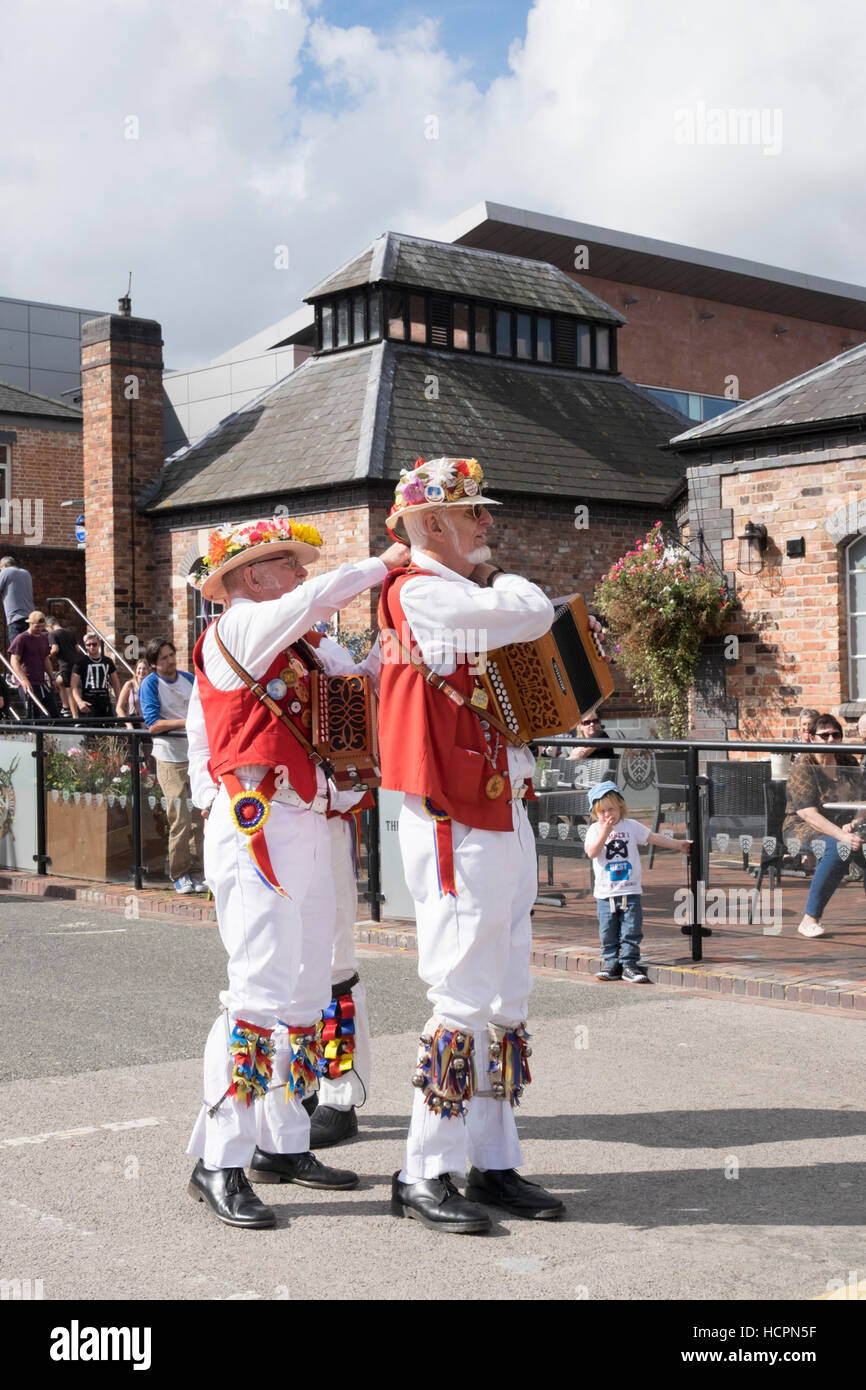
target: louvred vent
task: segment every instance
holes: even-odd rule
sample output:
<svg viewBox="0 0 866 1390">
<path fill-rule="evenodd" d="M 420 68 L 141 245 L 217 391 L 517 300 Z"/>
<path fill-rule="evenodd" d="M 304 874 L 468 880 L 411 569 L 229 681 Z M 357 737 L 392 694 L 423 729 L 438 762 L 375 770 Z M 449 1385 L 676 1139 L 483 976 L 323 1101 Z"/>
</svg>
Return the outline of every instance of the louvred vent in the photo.
<svg viewBox="0 0 866 1390">
<path fill-rule="evenodd" d="M 450 345 L 451 319 L 451 303 L 447 298 L 433 295 L 431 299 L 431 346 L 446 348 Z"/>
<path fill-rule="evenodd" d="M 557 317 L 554 321 L 554 364 L 573 367 L 576 361 L 576 352 L 577 342 L 575 321 Z"/>
</svg>

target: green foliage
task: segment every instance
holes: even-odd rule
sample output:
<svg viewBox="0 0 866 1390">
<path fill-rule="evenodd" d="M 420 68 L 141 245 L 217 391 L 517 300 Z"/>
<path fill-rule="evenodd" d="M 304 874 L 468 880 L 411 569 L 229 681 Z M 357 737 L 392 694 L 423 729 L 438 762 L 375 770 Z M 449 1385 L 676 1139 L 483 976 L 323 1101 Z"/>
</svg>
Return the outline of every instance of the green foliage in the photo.
<svg viewBox="0 0 866 1390">
<path fill-rule="evenodd" d="M 617 561 L 599 585 L 594 598 L 614 638 L 617 659 L 633 683 L 635 693 L 650 710 L 668 720 L 671 737 L 684 737 L 688 729 L 688 695 L 702 647 L 708 637 L 718 634 L 736 606 L 715 574 L 700 564 L 696 564 L 682 547 L 665 547 L 660 522 L 656 523 L 642 542 Z"/>
</svg>

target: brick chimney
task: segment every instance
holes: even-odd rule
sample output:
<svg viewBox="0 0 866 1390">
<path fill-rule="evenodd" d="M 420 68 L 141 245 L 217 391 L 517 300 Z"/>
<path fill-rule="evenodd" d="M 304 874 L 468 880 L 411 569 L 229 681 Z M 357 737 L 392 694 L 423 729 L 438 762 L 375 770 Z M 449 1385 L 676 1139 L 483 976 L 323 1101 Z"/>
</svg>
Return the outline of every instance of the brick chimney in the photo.
<svg viewBox="0 0 866 1390">
<path fill-rule="evenodd" d="M 128 636 L 137 635 L 142 646 L 155 630 L 155 569 L 150 521 L 137 512 L 137 499 L 155 479 L 163 464 L 162 326 L 154 321 L 131 317 L 125 298 L 119 314 L 90 319 L 82 328 L 82 390 L 84 489 L 86 535 L 86 610 L 89 618 L 124 652 Z"/>
</svg>

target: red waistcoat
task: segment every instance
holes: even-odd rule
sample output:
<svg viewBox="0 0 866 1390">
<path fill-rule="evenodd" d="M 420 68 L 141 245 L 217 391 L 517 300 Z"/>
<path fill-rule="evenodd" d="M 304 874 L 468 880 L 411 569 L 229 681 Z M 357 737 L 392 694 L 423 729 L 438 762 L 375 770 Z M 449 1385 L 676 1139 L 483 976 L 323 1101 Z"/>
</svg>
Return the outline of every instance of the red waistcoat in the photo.
<svg viewBox="0 0 866 1390">
<path fill-rule="evenodd" d="M 195 645 L 193 657 L 210 751 L 208 770 L 216 783 L 223 774 L 245 765 L 263 765 L 269 768 L 286 767 L 290 785 L 304 801 L 310 802 L 316 794 L 317 784 L 315 766 L 298 740 L 261 702 L 247 687 L 224 691 L 213 686 L 204 672 L 202 651 L 205 633 Z M 266 689 L 269 682 L 282 679 L 288 667 L 298 676 L 296 684 L 288 685 L 284 696 L 271 695 L 309 741 L 312 731 L 302 716 L 310 710 L 310 673 L 308 664 L 297 650 L 290 648 L 275 657 L 260 683 Z M 317 646 L 321 635 L 312 631 L 303 638 L 312 646 Z M 292 702 L 301 704 L 301 711 L 291 711 Z"/>
<path fill-rule="evenodd" d="M 488 745 L 478 716 L 429 684 L 385 634 L 393 631 L 410 650 L 414 642 L 400 600 L 401 587 L 408 579 L 430 573 L 414 566 L 387 574 L 383 585 L 377 618 L 384 645 L 380 688 L 379 743 L 383 787 L 429 798 L 436 809 L 443 811 L 459 822 L 483 829 L 507 831 L 513 830 L 506 740 L 497 743 L 496 732 L 490 728 L 491 740 Z M 447 677 L 448 683 L 469 700 L 476 682 L 467 663 Z M 504 779 L 500 793 L 495 799 L 486 793 L 495 771 Z"/>
</svg>

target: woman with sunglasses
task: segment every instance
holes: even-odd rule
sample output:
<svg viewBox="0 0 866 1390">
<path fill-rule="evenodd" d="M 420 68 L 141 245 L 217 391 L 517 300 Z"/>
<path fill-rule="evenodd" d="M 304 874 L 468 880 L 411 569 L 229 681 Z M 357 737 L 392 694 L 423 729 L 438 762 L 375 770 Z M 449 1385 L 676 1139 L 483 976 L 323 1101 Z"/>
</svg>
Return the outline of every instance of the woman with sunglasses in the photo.
<svg viewBox="0 0 866 1390">
<path fill-rule="evenodd" d="M 849 857 L 864 865 L 863 848 L 866 837 L 859 832 L 866 813 L 826 808 L 826 803 L 866 801 L 863 774 L 855 757 L 842 751 L 838 746 L 843 740 L 843 730 L 838 720 L 830 714 L 820 714 L 813 738 L 813 751 L 799 756 L 791 770 L 787 785 L 787 813 L 783 826 L 785 844 L 794 837 L 803 847 L 823 843 L 824 849 L 817 863 L 803 918 L 797 929 L 802 936 L 815 937 L 824 934 L 820 919 L 836 887 L 846 875 Z"/>
<path fill-rule="evenodd" d="M 580 723 L 573 737 L 604 739 L 610 741 L 610 737 L 596 712 L 582 718 Z M 585 746 L 570 749 L 566 755 L 568 760 L 582 760 L 588 758 L 598 758 L 604 756 L 603 750 L 596 748 Z"/>
</svg>

